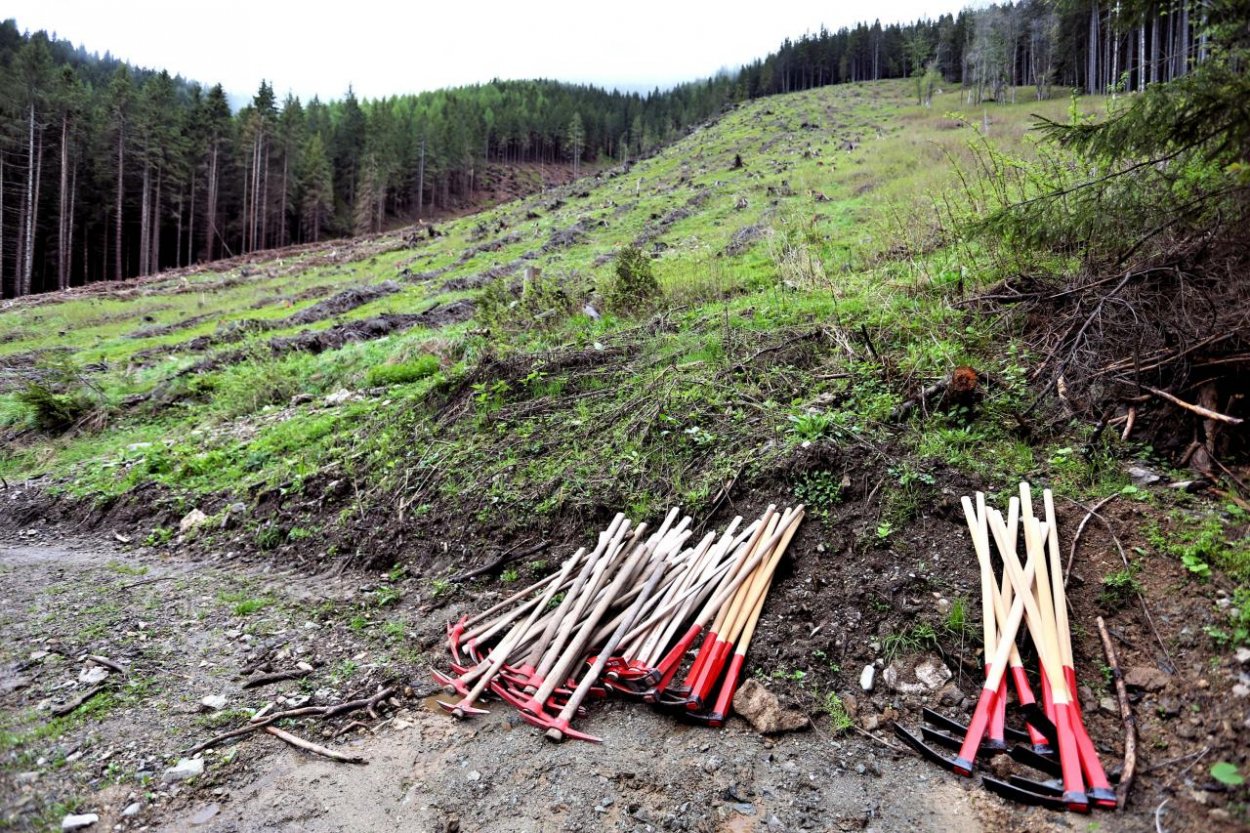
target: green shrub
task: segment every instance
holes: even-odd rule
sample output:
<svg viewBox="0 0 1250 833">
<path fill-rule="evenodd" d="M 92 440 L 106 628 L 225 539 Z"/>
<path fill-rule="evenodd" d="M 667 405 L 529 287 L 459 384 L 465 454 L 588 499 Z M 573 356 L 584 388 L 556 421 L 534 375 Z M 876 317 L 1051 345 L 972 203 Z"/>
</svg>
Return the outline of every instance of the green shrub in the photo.
<svg viewBox="0 0 1250 833">
<path fill-rule="evenodd" d="M 15 399 L 36 427 L 45 432 L 53 433 L 65 431 L 80 423 L 96 406 L 95 399 L 91 396 L 87 383 L 74 365 L 67 360 L 43 368 L 42 379 L 29 382 L 15 394 Z"/>
<path fill-rule="evenodd" d="M 38 428 L 47 432 L 59 432 L 69 429 L 86 415 L 92 408 L 92 401 L 81 391 L 58 392 L 54 387 L 36 382 L 32 382 L 16 394 L 18 402 L 28 410 L 31 418 Z"/>
<path fill-rule="evenodd" d="M 614 274 L 607 284 L 605 294 L 608 307 L 619 312 L 630 313 L 648 307 L 660 294 L 660 288 L 649 258 L 640 248 L 631 245 L 623 248 L 617 253 L 615 270 Z"/>
<path fill-rule="evenodd" d="M 431 354 L 423 354 L 412 360 L 400 363 L 378 365 L 370 368 L 366 378 L 368 386 L 377 387 L 412 383 L 431 376 L 440 369 L 439 358 Z"/>
</svg>

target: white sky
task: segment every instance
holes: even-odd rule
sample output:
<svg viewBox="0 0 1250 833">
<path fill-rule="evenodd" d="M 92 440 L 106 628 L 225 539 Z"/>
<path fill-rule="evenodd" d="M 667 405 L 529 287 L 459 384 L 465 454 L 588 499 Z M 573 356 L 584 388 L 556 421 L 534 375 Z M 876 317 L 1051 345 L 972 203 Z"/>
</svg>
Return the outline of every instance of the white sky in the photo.
<svg viewBox="0 0 1250 833">
<path fill-rule="evenodd" d="M 0 18 L 14 18 L 22 31 L 44 30 L 94 51 L 209 84 L 220 82 L 233 97 L 250 97 L 262 78 L 271 81 L 280 100 L 288 91 L 302 97 L 340 98 L 351 83 L 358 96 L 370 98 L 492 80 L 541 77 L 641 90 L 709 76 L 722 67 L 734 68 L 774 50 L 783 38 L 817 30 L 822 23 L 831 30 L 863 20 L 906 21 L 958 11 L 968 0 L 880 0 L 862 4 L 800 0 L 688 2 L 681 0 L 614 0 L 470 1 L 295 0 L 291 2 L 223 0 L 195 4 L 173 0 L 7 0 L 0 8 Z"/>
</svg>

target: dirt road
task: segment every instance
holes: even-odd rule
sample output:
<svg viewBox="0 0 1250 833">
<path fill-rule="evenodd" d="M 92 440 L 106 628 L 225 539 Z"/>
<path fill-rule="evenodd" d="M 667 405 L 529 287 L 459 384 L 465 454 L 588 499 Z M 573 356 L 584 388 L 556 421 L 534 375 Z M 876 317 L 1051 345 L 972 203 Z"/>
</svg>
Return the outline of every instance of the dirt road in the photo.
<svg viewBox="0 0 1250 833">
<path fill-rule="evenodd" d="M 15 829 L 56 829 L 68 812 L 100 815 L 93 828 L 226 831 L 545 830 L 978 830 L 1002 812 L 999 804 L 914 759 L 866 738 L 836 739 L 819 730 L 766 740 L 736 718 L 722 731 L 686 727 L 632 704 L 598 704 L 586 725 L 606 743 L 552 745 L 505 709 L 463 724 L 433 710 L 421 668 L 442 621 L 419 622 L 403 602 L 383 614 L 406 625 L 400 638 L 377 636 L 378 626 L 359 626 L 361 611 L 380 619 L 359 576 L 338 579 L 281 574 L 226 559 L 204 563 L 96 542 L 42 541 L 0 545 L 0 617 L 6 638 L 0 649 L 0 714 L 4 724 L 0 785 L 4 824 Z M 292 730 L 368 759 L 368 765 L 338 764 L 286 746 L 272 736 L 256 735 L 203 753 L 204 774 L 186 781 L 167 780 L 166 771 L 196 743 L 246 721 L 248 711 L 271 701 L 335 702 L 386 677 L 410 684 L 378 720 L 328 740 L 317 724 Z M 316 669 L 304 679 L 244 691 L 238 670 L 268 652 L 277 664 L 298 659 Z M 127 673 L 109 673 L 102 691 L 66 717 L 52 718 L 49 711 L 98 685 L 88 654 L 109 658 Z M 226 699 L 220 709 L 200 705 L 211 695 Z"/>
</svg>

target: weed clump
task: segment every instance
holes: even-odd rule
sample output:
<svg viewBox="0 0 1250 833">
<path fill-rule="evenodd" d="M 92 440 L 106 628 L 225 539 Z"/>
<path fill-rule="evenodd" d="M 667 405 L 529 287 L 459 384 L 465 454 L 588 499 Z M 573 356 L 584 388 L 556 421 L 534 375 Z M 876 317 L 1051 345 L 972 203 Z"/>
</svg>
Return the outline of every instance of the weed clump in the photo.
<svg viewBox="0 0 1250 833">
<path fill-rule="evenodd" d="M 623 248 L 617 253 L 615 270 L 612 278 L 608 282 L 605 293 L 608 306 L 615 311 L 627 313 L 648 307 L 660 295 L 660 287 L 649 258 L 640 248 L 631 245 Z"/>
<path fill-rule="evenodd" d="M 431 376 L 441 368 L 437 356 L 426 354 L 405 362 L 379 365 L 370 368 L 367 374 L 367 384 L 371 387 L 381 387 L 395 385 L 409 384 Z"/>
</svg>

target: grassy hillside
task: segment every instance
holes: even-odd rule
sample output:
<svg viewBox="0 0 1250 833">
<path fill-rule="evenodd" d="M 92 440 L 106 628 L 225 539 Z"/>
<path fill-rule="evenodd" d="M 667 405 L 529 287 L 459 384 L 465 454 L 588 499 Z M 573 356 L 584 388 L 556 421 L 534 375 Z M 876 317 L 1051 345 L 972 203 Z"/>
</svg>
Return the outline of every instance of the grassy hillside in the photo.
<svg viewBox="0 0 1250 833">
<path fill-rule="evenodd" d="M 800 440 L 838 432 L 873 438 L 901 399 L 963 362 L 1000 379 L 981 425 L 927 438 L 919 452 L 975 469 L 991 461 L 1031 469 L 1031 453 L 1001 437 L 993 406 L 1012 393 L 1020 359 L 1002 351 L 995 325 L 961 309 L 958 298 L 997 276 L 965 269 L 960 251 L 945 245 L 932 199 L 955 182 L 950 159 L 965 159 L 972 132 L 945 113 L 959 106 L 952 93 L 927 110 L 910 105 L 905 84 L 842 87 L 748 104 L 634 167 L 438 227 L 439 237 L 411 232 L 290 252 L 280 257 L 14 305 L 0 319 L 0 421 L 11 434 L 0 470 L 6 480 L 55 472 L 74 495 L 108 498 L 152 480 L 186 495 L 242 495 L 266 486 L 297 484 L 336 465 L 388 492 L 429 468 L 421 500 L 490 484 L 479 516 L 510 507 L 549 511 L 571 503 L 649 507 L 675 499 L 698 504 L 725 475 Z M 23 431 L 35 416 L 21 393 L 31 380 L 80 399 L 82 425 L 59 438 Z M 632 241 L 650 254 L 660 296 L 612 305 L 613 255 Z M 994 109 L 991 137 L 1018 148 L 1033 104 Z M 383 289 L 357 306 L 341 292 L 370 287 Z M 518 291 L 523 266 L 541 267 L 541 279 Z M 354 395 L 329 408 L 323 398 L 343 388 Z M 588 300 L 604 315 L 597 322 L 581 311 Z M 1064 105 L 1048 101 L 1040 110 L 1058 116 Z"/>
</svg>

